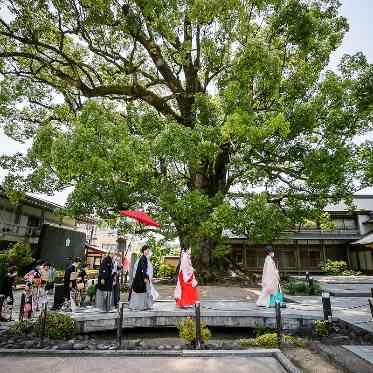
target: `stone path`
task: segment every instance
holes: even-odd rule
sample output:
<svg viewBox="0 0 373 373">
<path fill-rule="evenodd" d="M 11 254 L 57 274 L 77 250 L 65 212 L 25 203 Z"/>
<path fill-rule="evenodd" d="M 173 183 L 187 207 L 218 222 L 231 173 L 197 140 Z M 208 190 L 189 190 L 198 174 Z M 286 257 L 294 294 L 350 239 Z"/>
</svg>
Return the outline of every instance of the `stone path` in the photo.
<svg viewBox="0 0 373 373">
<path fill-rule="evenodd" d="M 240 301 L 225 301 L 201 300 L 201 318 L 208 326 L 225 327 L 275 327 L 275 312 L 274 308 L 267 308 L 257 307 L 254 302 Z M 130 311 L 127 307 L 124 311 L 123 324 L 123 328 L 144 327 L 174 327 L 181 321 L 187 317 L 196 315 L 194 308 L 182 309 L 177 308 L 174 301 L 160 301 L 155 303 L 153 309 L 148 311 Z M 115 311 L 108 313 L 101 312 L 95 308 L 89 308 L 87 309 L 80 309 L 73 313 L 75 320 L 80 323 L 80 328 L 86 332 L 112 330 L 116 328 L 116 321 L 118 313 Z M 322 318 L 320 306 L 316 305 L 311 306 L 293 303 L 288 305 L 288 308 L 282 309 L 283 321 L 283 329 L 298 329 L 301 325 L 311 325 L 314 321 Z"/>
<path fill-rule="evenodd" d="M 248 358 L 240 357 L 222 357 L 204 358 L 150 357 L 76 357 L 62 358 L 56 357 L 52 358 L 42 357 L 0 357 L 0 370 L 3 372 L 22 373 L 26 370 L 31 372 L 46 373 L 54 372 L 55 373 L 102 373 L 100 372 L 112 373 L 123 371 L 134 373 L 196 373 L 225 373 L 229 372 L 242 373 L 279 373 L 286 372 L 277 360 L 272 357 L 252 357 Z"/>
<path fill-rule="evenodd" d="M 347 345 L 342 347 L 350 351 L 361 358 L 367 361 L 371 364 L 373 365 L 373 346 L 361 346 Z"/>
<path fill-rule="evenodd" d="M 373 287 L 373 276 L 313 276 L 313 279 L 319 282 L 323 291 L 329 292 L 335 296 L 340 297 L 371 297 L 371 290 Z M 296 279 L 304 280 L 306 276 L 291 276 Z"/>
</svg>

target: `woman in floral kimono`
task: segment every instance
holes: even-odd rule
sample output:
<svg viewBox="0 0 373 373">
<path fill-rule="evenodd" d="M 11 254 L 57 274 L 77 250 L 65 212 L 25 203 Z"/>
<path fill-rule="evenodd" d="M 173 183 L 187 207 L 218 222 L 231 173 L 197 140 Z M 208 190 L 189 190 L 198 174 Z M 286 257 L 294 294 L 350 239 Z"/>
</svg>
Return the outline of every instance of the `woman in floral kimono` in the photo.
<svg viewBox="0 0 373 373">
<path fill-rule="evenodd" d="M 183 250 L 180 263 L 180 268 L 176 287 L 175 292 L 176 305 L 181 308 L 193 306 L 199 299 L 199 292 L 197 286 L 198 284 L 196 280 L 194 270 L 192 266 L 190 255 L 186 250 Z"/>
<path fill-rule="evenodd" d="M 273 258 L 274 256 L 274 252 L 272 246 L 268 245 L 264 249 L 267 255 L 265 261 L 263 269 L 262 280 L 262 290 L 260 295 L 256 303 L 257 306 L 268 307 L 270 306 L 270 296 L 275 294 L 279 288 L 279 273 Z"/>
</svg>

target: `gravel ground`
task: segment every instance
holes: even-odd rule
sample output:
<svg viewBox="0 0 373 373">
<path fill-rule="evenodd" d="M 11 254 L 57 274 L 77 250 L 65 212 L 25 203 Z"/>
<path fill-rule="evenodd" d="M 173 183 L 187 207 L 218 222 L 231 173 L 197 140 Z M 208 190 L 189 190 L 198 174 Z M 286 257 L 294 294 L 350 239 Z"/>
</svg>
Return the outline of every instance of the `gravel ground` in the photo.
<svg viewBox="0 0 373 373">
<path fill-rule="evenodd" d="M 305 373 L 341 373 L 341 370 L 326 360 L 318 354 L 306 348 L 296 348 L 292 349 L 282 350 L 292 362 Z"/>
</svg>

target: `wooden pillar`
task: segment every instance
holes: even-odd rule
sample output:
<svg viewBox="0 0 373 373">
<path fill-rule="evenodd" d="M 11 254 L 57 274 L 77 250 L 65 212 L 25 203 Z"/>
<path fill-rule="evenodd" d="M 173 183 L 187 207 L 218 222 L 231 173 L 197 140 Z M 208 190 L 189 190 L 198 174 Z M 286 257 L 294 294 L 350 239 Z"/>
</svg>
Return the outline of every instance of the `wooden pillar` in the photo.
<svg viewBox="0 0 373 373">
<path fill-rule="evenodd" d="M 296 264 L 296 268 L 297 268 L 299 272 L 301 272 L 301 268 L 300 253 L 300 249 L 298 244 L 298 240 L 295 240 L 295 252 Z"/>
<path fill-rule="evenodd" d="M 247 266 L 247 259 L 246 261 L 247 255 L 248 245 L 244 244 L 242 245 L 243 255 L 243 268 L 245 268 L 246 270 Z"/>
<path fill-rule="evenodd" d="M 327 258 L 326 251 L 325 243 L 324 240 L 321 240 L 321 244 L 322 252 L 323 262 L 326 262 Z"/>
<path fill-rule="evenodd" d="M 346 254 L 348 266 L 350 268 L 352 268 L 352 263 L 350 249 L 349 243 L 348 245 L 347 243 Z"/>
</svg>

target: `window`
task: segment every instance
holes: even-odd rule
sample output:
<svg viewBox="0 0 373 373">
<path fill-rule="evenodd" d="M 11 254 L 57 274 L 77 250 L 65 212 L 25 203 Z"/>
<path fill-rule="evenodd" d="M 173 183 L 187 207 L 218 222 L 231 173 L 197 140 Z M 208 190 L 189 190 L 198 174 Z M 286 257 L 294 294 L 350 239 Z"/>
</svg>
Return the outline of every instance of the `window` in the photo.
<svg viewBox="0 0 373 373">
<path fill-rule="evenodd" d="M 295 250 L 291 249 L 277 249 L 277 250 L 279 257 L 279 267 L 283 269 L 284 268 L 294 268 L 296 267 L 296 263 Z"/>
<path fill-rule="evenodd" d="M 357 229 L 357 227 L 355 219 L 350 217 L 345 218 L 341 217 L 336 217 L 338 218 L 333 218 L 332 220 L 335 225 L 337 230 L 352 230 Z"/>
<path fill-rule="evenodd" d="M 40 218 L 36 216 L 29 216 L 28 219 L 28 226 L 35 227 L 39 226 L 40 222 Z"/>
<path fill-rule="evenodd" d="M 243 249 L 242 249 L 235 251 L 235 257 L 234 259 L 237 264 L 241 264 L 242 266 L 243 262 Z"/>
<path fill-rule="evenodd" d="M 318 248 L 302 248 L 300 254 L 301 265 L 303 269 L 312 268 L 319 268 L 321 260 L 321 250 Z"/>
<path fill-rule="evenodd" d="M 320 266 L 321 258 L 321 254 L 320 250 L 311 250 L 310 249 L 309 254 L 310 267 L 318 267 Z"/>
<path fill-rule="evenodd" d="M 246 250 L 246 267 L 251 268 L 257 268 L 257 256 L 258 254 L 256 250 L 252 248 L 248 247 Z"/>
</svg>

